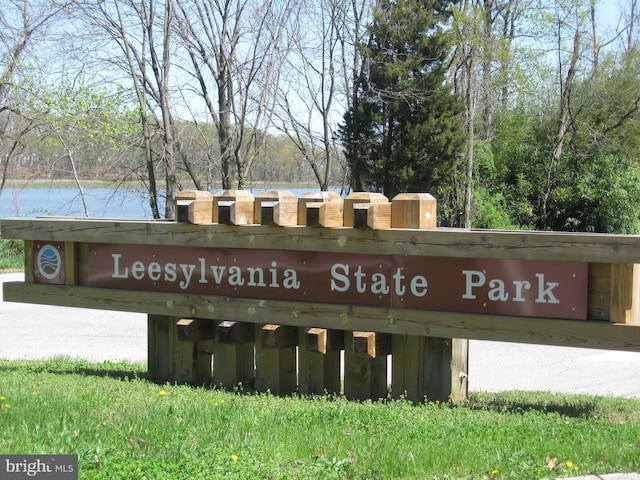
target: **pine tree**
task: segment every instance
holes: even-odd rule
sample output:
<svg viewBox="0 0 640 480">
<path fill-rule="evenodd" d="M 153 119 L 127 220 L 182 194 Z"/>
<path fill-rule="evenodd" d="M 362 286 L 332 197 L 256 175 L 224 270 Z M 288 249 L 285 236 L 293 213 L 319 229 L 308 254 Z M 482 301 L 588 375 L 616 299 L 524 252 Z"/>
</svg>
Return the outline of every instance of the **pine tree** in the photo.
<svg viewBox="0 0 640 480">
<path fill-rule="evenodd" d="M 353 190 L 380 190 L 390 198 L 403 191 L 426 192 L 434 193 L 450 181 L 455 156 L 463 144 L 464 138 L 459 117 L 463 107 L 447 83 L 447 62 L 450 52 L 449 36 L 446 27 L 451 14 L 449 0 L 380 0 L 368 29 L 368 44 L 362 48 L 363 66 L 351 108 L 345 115 L 341 135 L 351 173 Z"/>
</svg>

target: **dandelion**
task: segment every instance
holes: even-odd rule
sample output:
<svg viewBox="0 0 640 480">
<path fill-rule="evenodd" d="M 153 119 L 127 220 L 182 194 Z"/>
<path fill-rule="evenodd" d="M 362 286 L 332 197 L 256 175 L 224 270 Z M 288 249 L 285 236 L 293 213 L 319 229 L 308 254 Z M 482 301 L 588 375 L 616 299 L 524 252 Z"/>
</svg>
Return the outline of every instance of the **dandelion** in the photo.
<svg viewBox="0 0 640 480">
<path fill-rule="evenodd" d="M 494 476 L 498 475 L 499 471 L 498 469 L 495 469 L 491 471 L 491 475 Z"/>
<path fill-rule="evenodd" d="M 161 396 L 165 396 L 166 395 L 166 391 L 163 389 L 162 388 L 159 392 L 160 397 Z"/>
<path fill-rule="evenodd" d="M 39 395 L 38 394 L 38 392 L 34 390 L 33 392 L 32 390 L 32 395 L 35 396 Z"/>
<path fill-rule="evenodd" d="M 11 406 L 10 404 L 6 404 L 5 403 L 4 408 L 8 410 L 9 408 L 10 410 Z"/>
<path fill-rule="evenodd" d="M 235 462 L 236 461 L 237 461 L 239 457 L 237 456 L 239 455 L 233 454 L 231 456 L 231 460 Z"/>
<path fill-rule="evenodd" d="M 5 396 L 0 396 L 0 402 L 4 402 L 6 400 Z"/>
<path fill-rule="evenodd" d="M 573 468 L 573 463 L 571 461 L 567 461 L 566 463 L 565 461 L 565 465 L 569 468 Z"/>
<path fill-rule="evenodd" d="M 217 407 L 218 406 L 218 402 L 214 402 L 211 404 L 215 407 Z"/>
</svg>

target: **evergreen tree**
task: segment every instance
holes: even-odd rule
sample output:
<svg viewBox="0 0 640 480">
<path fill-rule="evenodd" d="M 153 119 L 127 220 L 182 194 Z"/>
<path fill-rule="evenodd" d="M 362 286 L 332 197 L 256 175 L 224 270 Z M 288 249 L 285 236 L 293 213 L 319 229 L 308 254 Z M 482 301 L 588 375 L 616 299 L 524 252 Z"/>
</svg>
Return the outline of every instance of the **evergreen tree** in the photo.
<svg viewBox="0 0 640 480">
<path fill-rule="evenodd" d="M 447 23 L 451 15 L 449 0 L 380 0 L 368 29 L 368 44 L 362 48 L 363 66 L 351 108 L 345 115 L 341 135 L 350 169 L 353 190 L 381 190 L 390 198 L 403 191 L 427 191 L 437 195 L 438 187 L 451 181 L 455 156 L 463 145 L 464 137 L 460 120 L 462 105 L 447 83 L 447 62 L 450 52 L 450 37 L 447 31 Z"/>
</svg>

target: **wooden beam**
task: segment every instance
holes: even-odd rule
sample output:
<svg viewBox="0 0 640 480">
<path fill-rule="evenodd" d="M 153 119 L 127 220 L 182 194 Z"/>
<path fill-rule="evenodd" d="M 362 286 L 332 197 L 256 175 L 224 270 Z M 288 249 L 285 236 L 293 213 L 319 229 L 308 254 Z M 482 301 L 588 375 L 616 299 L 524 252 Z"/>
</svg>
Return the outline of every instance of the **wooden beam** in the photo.
<svg viewBox="0 0 640 480">
<path fill-rule="evenodd" d="M 255 343 L 255 388 L 259 391 L 268 391 L 280 395 L 288 395 L 294 393 L 297 388 L 296 347 L 298 339 L 298 329 L 294 327 L 278 325 L 263 325 L 255 324 L 256 336 L 262 340 Z"/>
<path fill-rule="evenodd" d="M 217 332 L 217 336 L 219 343 L 226 344 L 240 344 L 249 343 L 254 341 L 254 328 L 253 324 L 244 322 L 234 321 L 223 321 L 218 325 Z"/>
<path fill-rule="evenodd" d="M 189 222 L 189 213 L 192 203 L 196 200 L 200 200 L 211 201 L 213 196 L 210 192 L 206 191 L 192 190 L 184 190 L 177 193 L 175 199 L 176 214 L 175 219 L 176 222 L 183 223 Z"/>
<path fill-rule="evenodd" d="M 343 226 L 343 207 L 342 203 L 332 202 L 334 203 L 320 202 L 316 202 L 312 203 L 308 203 L 306 207 L 306 225 L 312 227 L 334 228 Z"/>
<path fill-rule="evenodd" d="M 614 323 L 636 324 L 640 324 L 640 265 L 636 264 L 611 264 L 611 282 L 610 291 L 611 295 L 610 304 L 610 321 Z"/>
<path fill-rule="evenodd" d="M 214 205 L 213 197 L 208 199 L 197 199 L 192 201 L 188 206 L 188 222 L 192 224 L 208 224 L 214 222 Z"/>
<path fill-rule="evenodd" d="M 298 197 L 290 191 L 274 190 L 261 192 L 255 196 L 255 203 L 253 224 L 258 224 L 269 225 L 272 223 L 263 221 L 264 207 L 266 203 L 271 207 L 266 211 L 273 213 L 273 209 L 276 204 L 283 204 L 282 213 L 286 211 L 295 212 L 295 216 L 292 220 L 290 217 L 286 219 L 288 223 L 284 224 L 279 222 L 280 218 L 275 214 L 276 224 L 281 226 L 296 225 L 297 219 L 297 211 Z"/>
<path fill-rule="evenodd" d="M 330 352 L 340 351 L 344 349 L 344 331 L 340 330 L 334 330 L 322 328 L 307 328 L 305 334 L 305 339 L 304 344 L 307 350 L 320 353 L 324 355 Z"/>
<path fill-rule="evenodd" d="M 211 340 L 215 338 L 215 322 L 207 319 L 199 319 L 185 318 L 177 321 L 177 336 L 179 341 L 195 342 L 199 342 L 207 340 Z"/>
<path fill-rule="evenodd" d="M 304 395 L 340 394 L 341 390 L 341 352 L 344 342 L 344 332 L 336 330 L 330 330 L 318 328 L 299 329 L 300 338 L 298 352 L 298 374 L 299 392 Z"/>
<path fill-rule="evenodd" d="M 298 342 L 298 329 L 295 327 L 281 325 L 267 324 L 262 327 L 260 331 L 261 335 L 261 345 L 266 348 L 288 348 L 297 346 Z"/>
<path fill-rule="evenodd" d="M 354 220 L 354 209 L 356 204 L 368 204 L 387 203 L 389 202 L 388 198 L 381 193 L 373 192 L 353 192 L 346 196 L 344 203 L 344 227 L 351 227 L 355 225 Z"/>
<path fill-rule="evenodd" d="M 431 195 L 427 193 L 402 193 L 397 195 L 392 199 L 391 214 L 391 228 L 430 229 L 437 227 L 437 203 L 435 198 Z"/>
<path fill-rule="evenodd" d="M 391 228 L 391 203 L 374 203 L 372 204 L 355 204 L 353 209 L 354 223 L 354 228 L 363 229 L 386 229 Z"/>
<path fill-rule="evenodd" d="M 316 228 L 302 227 L 287 229 L 275 229 L 271 226 L 247 225 L 240 229 L 230 229 L 225 225 L 214 224 L 197 226 L 169 221 L 149 221 L 86 219 L 72 219 L 66 218 L 8 219 L 1 222 L 3 238 L 100 243 L 211 247 L 213 238 L 217 248 L 257 248 L 283 250 L 335 252 L 444 257 L 563 261 L 576 261 L 590 263 L 640 264 L 640 236 L 627 235 L 539 232 L 445 229 L 421 230 L 392 229 L 371 231 L 348 228 L 327 229 L 320 237 Z"/>
<path fill-rule="evenodd" d="M 334 192 L 307 192 L 298 198 L 298 219 L 297 221 L 298 225 L 307 225 L 307 206 L 311 203 L 343 203 L 343 200 L 341 196 Z"/>
<path fill-rule="evenodd" d="M 474 339 L 626 351 L 640 351 L 640 324 L 614 324 L 604 321 L 563 320 L 532 317 L 500 316 L 427 311 L 318 303 L 236 298 L 159 292 L 145 292 L 143 297 L 138 291 L 114 289 L 102 289 L 80 286 L 66 286 L 5 282 L 3 286 L 3 301 L 146 313 L 184 317 L 223 319 L 246 318 L 246 311 L 255 311 L 261 320 L 275 324 L 290 325 L 302 328 L 335 328 L 347 330 L 367 330 L 373 328 L 378 332 L 424 336 L 467 338 Z"/>
<path fill-rule="evenodd" d="M 371 358 L 376 358 L 391 354 L 391 335 L 382 333 L 358 331 L 354 331 L 353 335 L 354 353 L 361 355 L 365 355 Z"/>
</svg>

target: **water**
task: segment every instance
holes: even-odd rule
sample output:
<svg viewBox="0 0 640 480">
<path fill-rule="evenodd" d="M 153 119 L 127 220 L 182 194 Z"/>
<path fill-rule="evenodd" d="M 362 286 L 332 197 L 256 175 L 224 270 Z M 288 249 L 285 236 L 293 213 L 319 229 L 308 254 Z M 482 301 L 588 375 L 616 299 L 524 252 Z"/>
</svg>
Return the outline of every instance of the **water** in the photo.
<svg viewBox="0 0 640 480">
<path fill-rule="evenodd" d="M 85 212 L 81 197 L 78 190 L 73 188 L 21 188 L 17 189 L 5 188 L 0 195 L 0 218 L 51 216 L 70 216 L 85 217 Z M 136 189 L 120 189 L 92 188 L 84 191 L 90 217 L 134 219 L 151 219 L 152 215 L 148 200 L 147 191 Z M 162 204 L 161 211 L 165 208 Z"/>
<path fill-rule="evenodd" d="M 84 207 L 78 190 L 74 188 L 5 188 L 0 195 L 0 218 L 52 216 L 62 216 L 85 217 Z M 88 209 L 90 217 L 103 218 L 136 219 L 153 219 L 148 201 L 148 193 L 140 189 L 122 189 L 92 188 L 85 190 L 85 199 L 88 205 Z M 289 189 L 293 193 L 298 196 L 314 189 Z M 159 206 L 161 215 L 164 211 L 164 201 Z M 265 189 L 258 189 L 250 192 L 256 194 Z M 339 193 L 340 188 L 336 186 L 333 190 Z"/>
</svg>

